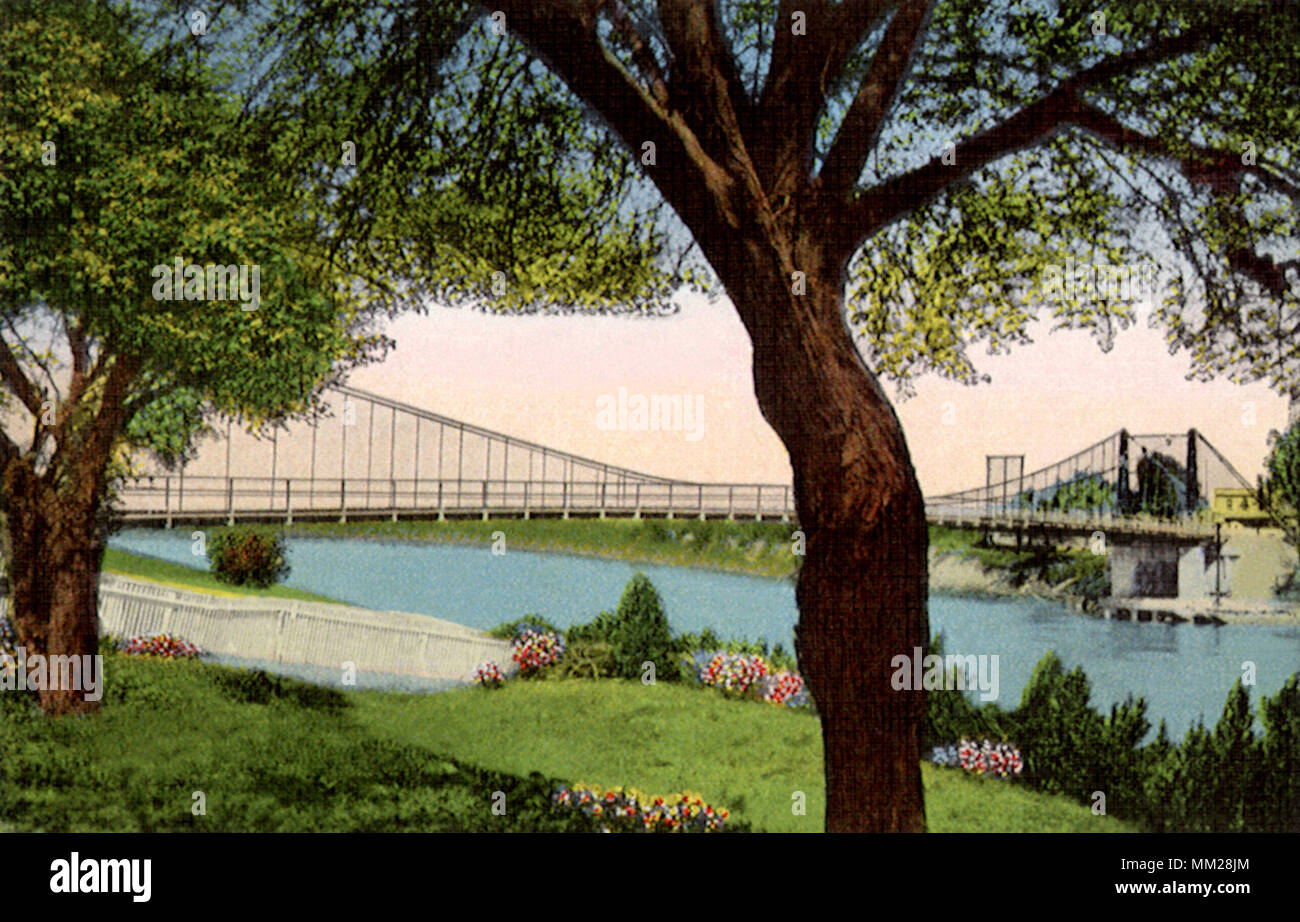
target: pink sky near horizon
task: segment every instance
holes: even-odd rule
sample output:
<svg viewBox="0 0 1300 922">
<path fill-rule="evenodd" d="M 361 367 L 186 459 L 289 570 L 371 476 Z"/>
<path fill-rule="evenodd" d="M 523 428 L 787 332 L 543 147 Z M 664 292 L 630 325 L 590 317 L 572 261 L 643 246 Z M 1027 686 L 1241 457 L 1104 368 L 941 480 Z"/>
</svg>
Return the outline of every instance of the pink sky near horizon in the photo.
<svg viewBox="0 0 1300 922">
<path fill-rule="evenodd" d="M 387 330 L 398 346 L 384 363 L 354 371 L 349 384 L 491 429 L 614 464 L 685 480 L 728 482 L 790 482 L 790 470 L 785 450 L 760 413 L 753 395 L 749 340 L 730 302 L 687 298 L 677 316 L 652 319 L 573 316 L 500 317 L 464 310 L 432 308 L 428 314 L 401 316 Z M 1262 468 L 1268 430 L 1286 425 L 1287 401 L 1262 385 L 1187 382 L 1187 356 L 1169 356 L 1159 332 L 1142 326 L 1119 335 L 1111 353 L 1103 353 L 1086 332 L 1037 332 L 1035 343 L 1001 356 L 973 355 L 978 369 L 992 375 L 992 383 L 969 387 L 928 376 L 916 381 L 917 395 L 896 404 L 924 493 L 934 494 L 983 484 L 985 454 L 1024 454 L 1027 471 L 1047 465 L 1126 426 L 1133 433 L 1180 432 L 1196 426 L 1251 482 Z M 597 424 L 598 399 L 623 387 L 632 395 L 701 395 L 703 436 L 694 442 L 681 431 L 608 431 Z"/>
</svg>

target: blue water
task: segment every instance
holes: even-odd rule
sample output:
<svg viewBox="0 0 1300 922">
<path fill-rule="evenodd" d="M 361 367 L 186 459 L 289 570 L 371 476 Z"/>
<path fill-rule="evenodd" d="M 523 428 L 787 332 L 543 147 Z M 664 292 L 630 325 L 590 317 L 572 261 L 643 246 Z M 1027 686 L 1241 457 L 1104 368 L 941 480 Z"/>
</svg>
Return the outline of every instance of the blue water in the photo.
<svg viewBox="0 0 1300 922">
<path fill-rule="evenodd" d="M 533 612 L 562 627 L 588 621 L 602 610 L 613 610 L 629 577 L 640 568 L 660 591 L 673 630 L 694 633 L 710 627 L 721 637 L 770 641 L 791 650 L 797 613 L 792 583 L 709 571 L 512 550 L 495 556 L 486 548 L 368 541 L 294 538 L 288 542 L 291 571 L 286 584 L 365 607 L 425 613 L 483 630 Z M 995 600 L 934 596 L 930 604 L 931 631 L 943 633 L 946 653 L 998 655 L 998 705 L 1014 708 L 1036 662 L 1052 649 L 1068 668 L 1081 664 L 1092 685 L 1092 706 L 1104 709 L 1130 695 L 1146 697 L 1150 722 L 1164 718 L 1176 740 L 1202 716 L 1210 726 L 1218 719 L 1228 692 L 1246 660 L 1255 663 L 1257 685 L 1251 691 L 1253 700 L 1276 691 L 1289 675 L 1300 670 L 1300 626 L 1275 627 L 1247 625 L 1204 626 L 1110 621 L 1086 617 L 1056 603 L 1017 599 Z M 187 531 L 127 530 L 114 536 L 110 546 L 191 566 L 206 567 L 206 559 L 194 557 Z"/>
</svg>

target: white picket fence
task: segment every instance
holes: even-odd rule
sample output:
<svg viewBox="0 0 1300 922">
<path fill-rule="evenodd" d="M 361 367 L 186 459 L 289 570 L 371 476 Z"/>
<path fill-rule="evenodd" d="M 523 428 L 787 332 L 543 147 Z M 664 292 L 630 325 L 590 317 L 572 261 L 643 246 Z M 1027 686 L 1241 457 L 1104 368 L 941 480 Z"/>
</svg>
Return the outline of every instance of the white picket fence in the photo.
<svg viewBox="0 0 1300 922">
<path fill-rule="evenodd" d="M 425 615 L 286 599 L 210 596 L 105 573 L 101 578 L 99 600 L 100 632 L 127 637 L 169 633 L 217 654 L 341 669 L 351 662 L 355 669 L 444 679 L 466 679 L 475 666 L 491 659 L 505 671 L 513 667 L 510 644 L 468 627 Z"/>
</svg>

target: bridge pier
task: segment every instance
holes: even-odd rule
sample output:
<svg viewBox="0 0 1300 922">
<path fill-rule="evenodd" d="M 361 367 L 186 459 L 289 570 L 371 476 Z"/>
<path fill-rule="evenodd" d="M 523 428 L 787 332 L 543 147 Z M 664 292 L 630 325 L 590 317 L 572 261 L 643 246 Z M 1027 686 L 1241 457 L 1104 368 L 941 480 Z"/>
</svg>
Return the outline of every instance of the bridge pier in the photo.
<svg viewBox="0 0 1300 922">
<path fill-rule="evenodd" d="M 1216 551 L 1212 540 L 1142 540 L 1109 544 L 1107 551 L 1112 597 L 1197 598 L 1214 597 L 1218 589 L 1226 593 L 1231 591 L 1231 557 Z"/>
</svg>

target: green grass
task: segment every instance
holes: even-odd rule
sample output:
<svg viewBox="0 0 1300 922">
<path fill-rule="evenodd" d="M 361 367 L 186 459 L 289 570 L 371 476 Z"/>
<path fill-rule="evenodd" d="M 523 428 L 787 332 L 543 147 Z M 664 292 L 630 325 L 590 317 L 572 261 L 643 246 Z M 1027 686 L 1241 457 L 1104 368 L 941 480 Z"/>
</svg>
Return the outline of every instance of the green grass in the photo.
<svg viewBox="0 0 1300 922">
<path fill-rule="evenodd" d="M 217 580 L 209 571 L 177 564 L 152 557 L 134 554 L 109 547 L 105 553 L 103 568 L 105 572 L 151 581 L 187 590 L 225 596 L 250 596 L 284 598 L 322 602 L 337 602 L 337 600 L 303 590 L 279 585 L 260 589 L 246 586 L 234 586 Z"/>
<path fill-rule="evenodd" d="M 819 725 L 813 716 L 681 686 L 602 681 L 516 682 L 497 690 L 468 689 L 427 696 L 367 691 L 341 692 L 210 665 L 151 661 L 109 654 L 103 712 L 85 718 L 50 720 L 39 717 L 15 694 L 0 697 L 0 822 L 19 830 L 90 831 L 522 830 L 571 828 L 548 812 L 546 796 L 555 781 L 633 785 L 653 794 L 686 788 L 734 811 L 734 819 L 761 830 L 821 830 L 823 809 Z M 1015 783 L 964 777 L 957 770 L 922 766 L 932 831 L 1125 831 L 1125 825 L 1064 799 L 1019 789 Z M 790 809 L 795 790 L 807 794 L 807 816 L 794 816 Z M 491 813 L 492 791 L 506 793 L 507 816 Z M 206 817 L 191 812 L 196 790 L 206 796 Z"/>
<path fill-rule="evenodd" d="M 797 568 L 792 548 L 793 525 L 785 523 L 679 519 L 569 519 L 518 519 L 326 523 L 294 523 L 284 533 L 306 537 L 338 537 L 442 543 L 491 545 L 496 532 L 504 533 L 508 548 L 604 557 L 636 562 L 707 568 L 778 578 L 793 576 Z"/>
</svg>

